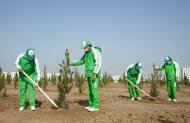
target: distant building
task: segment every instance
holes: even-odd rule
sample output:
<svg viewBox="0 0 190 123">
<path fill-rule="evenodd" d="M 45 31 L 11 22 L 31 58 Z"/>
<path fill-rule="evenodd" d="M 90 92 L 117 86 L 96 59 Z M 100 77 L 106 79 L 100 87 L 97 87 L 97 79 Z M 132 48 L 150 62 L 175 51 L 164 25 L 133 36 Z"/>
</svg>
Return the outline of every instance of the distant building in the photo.
<svg viewBox="0 0 190 123">
<path fill-rule="evenodd" d="M 11 74 L 11 78 L 13 79 L 16 73 L 17 72 L 3 72 L 5 76 L 6 79 L 8 73 Z"/>
<path fill-rule="evenodd" d="M 182 68 L 181 71 L 181 77 L 184 78 L 184 76 L 187 76 L 188 79 L 190 79 L 190 68 Z"/>
<path fill-rule="evenodd" d="M 8 73 L 11 74 L 11 78 L 13 79 L 16 73 L 17 72 L 3 72 L 5 76 L 6 79 Z M 52 73 L 47 72 L 47 77 L 50 78 L 51 78 L 52 74 Z M 53 73 L 58 77 L 59 75 L 59 73 Z M 42 78 L 43 75 L 43 72 L 40 73 Z"/>
<path fill-rule="evenodd" d="M 119 75 L 116 75 L 112 76 L 114 82 L 118 83 L 120 76 Z"/>
</svg>

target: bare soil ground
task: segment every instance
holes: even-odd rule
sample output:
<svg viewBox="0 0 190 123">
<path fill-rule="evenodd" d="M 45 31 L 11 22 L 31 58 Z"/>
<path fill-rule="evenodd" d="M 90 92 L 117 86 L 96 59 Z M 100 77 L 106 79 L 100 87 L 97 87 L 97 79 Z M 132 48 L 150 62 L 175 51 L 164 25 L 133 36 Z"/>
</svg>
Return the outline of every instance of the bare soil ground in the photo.
<svg viewBox="0 0 190 123">
<path fill-rule="evenodd" d="M 88 93 L 86 88 L 83 94 L 78 94 L 78 91 L 76 87 L 73 88 L 71 92 L 67 95 L 67 99 L 69 103 L 69 109 L 54 109 L 47 99 L 37 90 L 37 107 L 36 111 L 32 112 L 28 106 L 23 112 L 18 111 L 19 105 L 19 89 L 14 89 L 13 85 L 7 86 L 7 92 L 8 96 L 4 98 L 0 98 L 0 123 L 190 123 L 190 87 L 186 87 L 181 85 L 177 95 L 178 102 L 174 103 L 167 100 L 168 99 L 167 94 L 166 87 L 159 88 L 160 92 L 159 96 L 156 100 L 152 100 L 143 94 L 142 95 L 142 101 L 130 101 L 128 90 L 126 85 L 118 83 L 110 83 L 101 88 L 99 93 L 100 99 L 100 104 L 99 111 L 91 113 L 87 111 L 84 107 L 88 105 L 87 96 Z M 49 84 L 47 94 L 53 99 L 57 98 L 58 92 L 56 91 L 56 87 Z M 150 90 L 150 84 L 145 84 L 143 88 L 148 94 Z"/>
</svg>

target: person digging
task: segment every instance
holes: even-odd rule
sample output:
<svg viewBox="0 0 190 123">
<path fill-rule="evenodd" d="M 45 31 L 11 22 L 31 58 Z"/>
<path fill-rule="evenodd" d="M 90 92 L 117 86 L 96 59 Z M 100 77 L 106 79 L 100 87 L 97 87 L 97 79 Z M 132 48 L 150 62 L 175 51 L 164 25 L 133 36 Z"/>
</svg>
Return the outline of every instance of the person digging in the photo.
<svg viewBox="0 0 190 123">
<path fill-rule="evenodd" d="M 29 49 L 24 53 L 20 54 L 17 58 L 15 63 L 16 67 L 17 68 L 19 72 L 20 90 L 20 106 L 19 111 L 21 111 L 25 109 L 26 105 L 26 92 L 28 89 L 29 102 L 31 110 L 33 111 L 37 110 L 35 108 L 35 91 L 34 84 L 30 81 L 28 77 L 25 76 L 23 72 L 24 72 L 31 78 L 36 82 L 36 86 L 38 87 L 38 84 L 37 84 L 40 80 L 40 73 L 39 64 L 38 60 L 35 55 L 35 50 L 33 49 Z"/>
<path fill-rule="evenodd" d="M 132 100 L 133 102 L 135 98 L 134 97 L 134 92 L 133 88 L 135 89 L 136 95 L 138 100 L 141 100 L 140 92 L 139 88 L 138 90 L 139 86 L 139 85 L 142 73 L 142 63 L 139 62 L 135 64 L 131 64 L 125 71 L 125 75 L 130 82 L 128 82 L 128 88 L 130 95 L 131 102 Z M 138 88 L 135 87 L 136 88 L 134 88 L 133 84 L 137 86 Z"/>
<path fill-rule="evenodd" d="M 155 69 L 160 71 L 165 70 L 166 77 L 167 81 L 167 89 L 169 98 L 168 100 L 170 101 L 177 102 L 176 97 L 176 82 L 179 78 L 180 72 L 178 63 L 173 60 L 170 56 L 167 56 L 165 59 L 165 63 L 159 67 L 156 67 Z"/>
<path fill-rule="evenodd" d="M 86 51 L 80 60 L 73 61 L 70 65 L 71 66 L 77 66 L 85 64 L 85 74 L 87 78 L 88 84 L 88 88 L 89 106 L 84 108 L 88 109 L 87 110 L 91 112 L 97 111 L 99 110 L 98 106 L 99 108 L 99 86 L 100 74 L 101 64 L 102 66 L 101 57 L 101 48 L 91 45 L 90 41 L 87 40 L 82 43 L 82 48 Z"/>
</svg>

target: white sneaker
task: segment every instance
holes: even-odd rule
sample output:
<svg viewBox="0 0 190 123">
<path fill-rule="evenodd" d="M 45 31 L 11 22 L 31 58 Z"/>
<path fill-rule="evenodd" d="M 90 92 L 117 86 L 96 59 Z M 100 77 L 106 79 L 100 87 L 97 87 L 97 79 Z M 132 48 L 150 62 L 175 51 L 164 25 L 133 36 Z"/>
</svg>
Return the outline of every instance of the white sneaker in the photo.
<svg viewBox="0 0 190 123">
<path fill-rule="evenodd" d="M 87 106 L 89 107 L 86 107 L 84 108 L 88 110 L 93 107 Z"/>
<path fill-rule="evenodd" d="M 173 102 L 177 102 L 177 100 L 175 99 L 173 99 Z"/>
<path fill-rule="evenodd" d="M 171 97 L 170 99 L 169 97 L 168 101 L 172 101 Z"/>
<path fill-rule="evenodd" d="M 131 98 L 131 101 L 134 101 L 134 98 Z"/>
<path fill-rule="evenodd" d="M 35 106 L 31 106 L 31 111 L 35 111 L 36 110 Z"/>
<path fill-rule="evenodd" d="M 19 111 L 23 111 L 24 109 L 24 107 L 20 107 L 19 110 Z"/>
<path fill-rule="evenodd" d="M 136 98 L 140 101 L 141 101 L 141 98 L 140 97 Z"/>
<path fill-rule="evenodd" d="M 100 110 L 97 108 L 93 108 L 93 107 L 87 110 L 90 112 L 94 112 Z"/>
</svg>

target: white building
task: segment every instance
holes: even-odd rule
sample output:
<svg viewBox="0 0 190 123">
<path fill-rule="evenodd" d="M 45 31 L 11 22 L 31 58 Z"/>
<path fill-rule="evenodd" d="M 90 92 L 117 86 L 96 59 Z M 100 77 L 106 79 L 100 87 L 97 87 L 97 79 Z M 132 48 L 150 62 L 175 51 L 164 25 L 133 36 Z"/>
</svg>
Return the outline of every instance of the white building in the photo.
<svg viewBox="0 0 190 123">
<path fill-rule="evenodd" d="M 11 74 L 11 78 L 13 79 L 16 73 L 17 72 L 3 72 L 5 76 L 6 79 L 8 73 Z M 51 78 L 52 74 L 52 73 L 47 72 L 47 77 L 50 78 Z M 53 73 L 58 77 L 59 75 L 59 73 Z M 43 72 L 40 73 L 42 78 L 43 75 Z"/>
<path fill-rule="evenodd" d="M 188 79 L 190 79 L 190 68 L 182 68 L 181 71 L 181 75 L 184 79 L 184 75 L 187 76 Z"/>
<path fill-rule="evenodd" d="M 6 79 L 8 73 L 11 74 L 11 78 L 13 79 L 16 73 L 17 72 L 3 72 L 5 76 Z"/>
<path fill-rule="evenodd" d="M 120 75 L 115 75 L 113 76 L 112 77 L 114 82 L 118 83 L 118 81 L 120 77 Z"/>
</svg>

